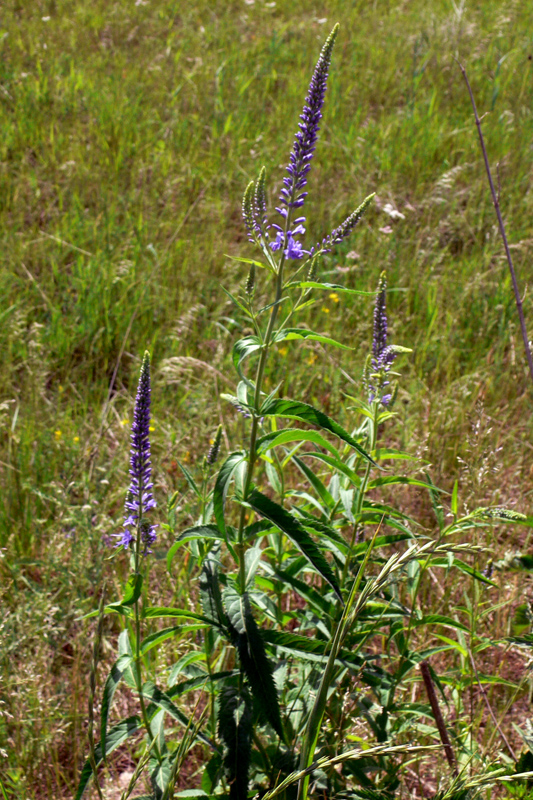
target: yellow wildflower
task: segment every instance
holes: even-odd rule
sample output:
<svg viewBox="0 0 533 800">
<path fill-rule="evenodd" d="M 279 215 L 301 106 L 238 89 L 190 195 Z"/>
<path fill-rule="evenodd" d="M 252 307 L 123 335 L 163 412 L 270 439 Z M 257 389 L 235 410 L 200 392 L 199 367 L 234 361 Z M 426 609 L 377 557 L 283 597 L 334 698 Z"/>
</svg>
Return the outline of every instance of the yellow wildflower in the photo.
<svg viewBox="0 0 533 800">
<path fill-rule="evenodd" d="M 54 434 L 55 436 L 56 441 L 58 441 L 61 439 L 62 435 L 62 434 L 61 430 L 55 430 Z"/>
<path fill-rule="evenodd" d="M 335 302 L 336 303 L 337 303 L 341 300 L 340 299 L 337 293 L 335 292 L 329 294 L 329 298 Z"/>
</svg>

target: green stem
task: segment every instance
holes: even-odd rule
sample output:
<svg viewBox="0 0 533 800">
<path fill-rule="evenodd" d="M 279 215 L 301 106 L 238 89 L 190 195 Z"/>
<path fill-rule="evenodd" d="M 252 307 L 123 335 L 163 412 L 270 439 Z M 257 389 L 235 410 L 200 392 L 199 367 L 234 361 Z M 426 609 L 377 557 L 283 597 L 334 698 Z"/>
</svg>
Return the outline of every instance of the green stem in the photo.
<svg viewBox="0 0 533 800">
<path fill-rule="evenodd" d="M 262 387 L 268 354 L 277 317 L 283 288 L 283 270 L 285 259 L 284 253 L 282 253 L 276 277 L 275 296 L 263 342 L 256 374 L 254 401 L 254 413 L 251 427 L 248 460 L 248 465 L 243 492 L 243 500 L 246 500 L 252 484 L 252 480 L 256 462 L 256 446 L 259 423 L 259 412 L 261 401 Z M 237 550 L 239 561 L 239 581 L 241 592 L 245 592 L 245 565 L 244 554 L 245 550 L 244 533 L 246 518 L 246 507 L 241 505 L 238 533 L 238 541 Z M 291 215 L 289 210 L 286 222 L 285 233 L 289 228 Z"/>
<path fill-rule="evenodd" d="M 134 673 L 139 699 L 143 723 L 145 727 L 151 744 L 155 743 L 146 709 L 142 688 L 141 663 L 141 654 L 140 650 L 141 634 L 141 623 L 139 602 L 140 598 L 135 601 L 134 607 L 135 615 L 135 668 Z M 135 574 L 140 576 L 140 556 L 141 538 L 142 506 L 142 499 L 139 500 L 139 511 L 136 535 L 135 558 Z M 154 748 L 157 759 L 161 762 L 161 758 L 156 742 Z"/>
<path fill-rule="evenodd" d="M 354 606 L 356 599 L 377 534 L 376 531 L 359 569 L 334 634 L 328 659 L 314 703 L 308 721 L 304 735 L 299 767 L 300 770 L 306 770 L 313 762 L 315 753 L 326 707 L 329 689 L 333 680 L 336 668 L 336 660 L 348 630 L 352 627 L 358 612 Z M 298 791 L 298 800 L 307 800 L 310 776 L 306 775 L 299 780 Z"/>
<path fill-rule="evenodd" d="M 354 518 L 355 517 L 348 556 L 345 560 L 341 581 L 341 586 L 345 585 L 346 580 L 355 544 L 364 499 L 367 489 L 372 467 L 371 462 L 367 461 L 364 475 L 359 488 Z M 371 454 L 376 448 L 378 428 L 379 405 L 379 401 L 374 401 L 374 416 L 370 423 L 370 434 L 369 438 L 370 444 L 369 450 Z"/>
</svg>

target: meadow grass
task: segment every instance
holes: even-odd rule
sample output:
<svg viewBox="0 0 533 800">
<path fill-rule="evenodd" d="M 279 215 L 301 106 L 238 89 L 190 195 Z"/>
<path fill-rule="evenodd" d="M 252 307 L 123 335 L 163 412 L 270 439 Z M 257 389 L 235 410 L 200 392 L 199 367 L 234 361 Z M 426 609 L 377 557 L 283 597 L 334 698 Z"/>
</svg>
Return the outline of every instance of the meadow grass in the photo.
<svg viewBox="0 0 533 800">
<path fill-rule="evenodd" d="M 190 502 L 175 458 L 194 464 L 221 420 L 227 445 L 237 442 L 239 422 L 215 399 L 224 382 L 234 336 L 243 324 L 220 288 L 242 285 L 242 269 L 225 256 L 248 253 L 239 210 L 243 188 L 264 162 L 271 186 L 280 184 L 306 82 L 323 37 L 337 20 L 341 26 L 322 129 L 321 152 L 311 178 L 314 237 L 318 240 L 373 190 L 379 197 L 352 239 L 327 258 L 323 279 L 373 291 L 380 269 L 387 269 L 393 339 L 414 349 L 402 368 L 401 415 L 391 437 L 431 462 L 435 480 L 451 491 L 459 456 L 464 460 L 462 496 L 482 504 L 501 503 L 528 512 L 531 489 L 531 399 L 510 283 L 483 170 L 469 100 L 453 55 L 466 64 L 483 121 L 491 164 L 499 162 L 502 205 L 521 286 L 526 291 L 531 250 L 532 11 L 525 3 L 379 2 L 279 3 L 90 2 L 10 2 L 2 12 L 0 78 L 0 226 L 3 256 L 0 271 L 0 346 L 3 353 L 0 521 L 3 621 L 3 703 L 0 707 L 0 746 L 6 755 L 0 769 L 9 796 L 44 797 L 72 792 L 85 748 L 84 733 L 91 626 L 78 617 L 96 606 L 104 573 L 118 586 L 127 573 L 107 564 L 109 535 L 120 525 L 133 394 L 142 350 L 152 350 L 155 383 L 153 448 L 159 498 L 180 491 L 181 518 L 186 521 Z M 343 391 L 350 391 L 338 367 L 357 375 L 367 352 L 343 357 L 316 348 L 303 350 L 298 369 L 285 370 L 282 351 L 273 370 L 284 375 L 283 391 L 343 414 Z M 345 343 L 371 341 L 371 318 L 365 303 L 342 298 L 322 298 L 307 312 L 316 330 L 342 330 Z M 496 530 L 491 544 L 498 555 L 524 546 L 527 534 L 517 527 L 508 535 Z M 169 596 L 187 595 L 186 564 L 164 584 Z M 508 575 L 502 583 L 509 597 L 524 598 L 528 583 Z M 496 636 L 508 633 L 509 611 L 498 616 Z M 388 203 L 405 217 L 393 220 L 384 209 Z M 109 622 L 105 635 L 113 641 L 118 629 Z M 525 296 L 526 320 L 531 318 L 529 294 Z M 405 505 L 426 502 L 412 494 Z"/>
</svg>

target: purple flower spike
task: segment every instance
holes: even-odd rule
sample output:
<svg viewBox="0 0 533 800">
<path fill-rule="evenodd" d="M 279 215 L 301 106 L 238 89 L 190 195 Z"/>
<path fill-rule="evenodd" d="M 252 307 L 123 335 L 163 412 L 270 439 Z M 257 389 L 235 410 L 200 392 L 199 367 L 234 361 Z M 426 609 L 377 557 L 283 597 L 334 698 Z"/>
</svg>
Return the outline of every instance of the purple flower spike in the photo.
<svg viewBox="0 0 533 800">
<path fill-rule="evenodd" d="M 155 530 L 157 526 L 150 524 L 143 516 L 157 506 L 152 493 L 149 431 L 150 427 L 150 409 L 151 397 L 150 374 L 150 358 L 149 353 L 145 352 L 141 367 L 133 418 L 131 434 L 130 469 L 131 482 L 125 503 L 126 514 L 124 524 L 125 531 L 116 537 L 120 539 L 117 546 L 121 545 L 127 548 L 135 543 L 138 526 L 140 528 L 141 540 L 144 545 L 144 556 L 148 553 L 156 538 Z"/>
<path fill-rule="evenodd" d="M 371 364 L 371 375 L 368 383 L 369 387 L 369 398 L 371 402 L 379 396 L 380 402 L 386 406 L 390 402 L 392 395 L 387 389 L 390 384 L 388 374 L 397 354 L 396 350 L 392 347 L 387 345 L 387 336 L 386 295 L 386 276 L 384 272 L 380 276 L 377 296 L 374 311 L 373 340 Z"/>
<path fill-rule="evenodd" d="M 303 111 L 300 117 L 299 130 L 296 134 L 287 169 L 289 176 L 283 179 L 284 186 L 281 191 L 279 200 L 281 205 L 290 208 L 298 208 L 303 206 L 307 192 L 302 191 L 307 183 L 307 175 L 310 169 L 318 135 L 321 112 L 324 101 L 329 68 L 333 47 L 339 27 L 337 23 L 333 29 L 323 47 L 311 80 Z M 277 208 L 283 217 L 287 215 L 287 209 Z"/>
</svg>

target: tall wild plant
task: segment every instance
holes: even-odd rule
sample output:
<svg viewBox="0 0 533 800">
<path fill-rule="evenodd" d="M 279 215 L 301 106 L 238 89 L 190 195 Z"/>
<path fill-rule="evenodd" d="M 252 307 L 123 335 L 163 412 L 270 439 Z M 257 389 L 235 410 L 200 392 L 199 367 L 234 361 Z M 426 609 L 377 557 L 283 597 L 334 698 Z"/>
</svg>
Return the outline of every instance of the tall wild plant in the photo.
<svg viewBox="0 0 533 800">
<path fill-rule="evenodd" d="M 339 292 L 349 296 L 370 294 L 319 280 L 321 258 L 352 233 L 373 199 L 370 194 L 340 225 L 313 245 L 305 238 L 307 185 L 318 136 L 331 58 L 338 30 L 335 25 L 321 52 L 305 100 L 274 218 L 268 210 L 265 168 L 246 188 L 241 209 L 249 240 L 261 253 L 256 259 L 237 258 L 249 268 L 242 294 L 231 297 L 250 332 L 234 344 L 232 355 L 238 382 L 234 394 L 221 396 L 247 420 L 245 444 L 221 459 L 222 428 L 202 464 L 182 471 L 198 502 L 197 524 L 185 530 L 175 529 L 175 499 L 170 502 L 170 522 L 163 527 L 177 535 L 167 557 L 168 570 L 175 569 L 175 559 L 187 548 L 198 590 L 190 597 L 197 609 L 152 605 L 158 586 L 146 586 L 147 566 L 156 535 L 150 453 L 150 357 L 146 353 L 142 362 L 131 437 L 130 485 L 126 499 L 126 518 L 118 542 L 130 559 L 131 575 L 122 598 L 100 610 L 121 615 L 124 625 L 118 641 L 118 656 L 105 681 L 101 703 L 99 744 L 94 745 L 94 690 L 89 717 L 90 756 L 84 766 L 76 798 L 80 800 L 93 777 L 101 797 L 99 769 L 114 750 L 133 736 L 138 766 L 122 796 L 166 800 L 176 795 L 183 765 L 193 745 L 203 746 L 200 788 L 177 796 L 246 798 L 393 797 L 410 785 L 407 764 L 431 756 L 443 736 L 438 707 L 409 699 L 421 661 L 430 682 L 436 675 L 426 663 L 431 656 L 455 648 L 449 630 L 462 635 L 467 628 L 442 607 L 440 614 L 425 614 L 418 597 L 429 571 L 456 569 L 458 575 L 486 584 L 491 582 L 465 559 L 479 551 L 472 543 L 456 544 L 454 535 L 512 515 L 501 509 L 481 509 L 460 519 L 455 494 L 448 522 L 434 483 L 392 472 L 389 465 L 413 458 L 379 442 L 386 423 L 394 417 L 394 360 L 407 350 L 389 342 L 386 308 L 386 277 L 382 274 L 375 294 L 373 343 L 363 373 L 362 398 L 348 397 L 352 413 L 345 425 L 305 401 L 281 396 L 267 369 L 270 356 L 282 343 L 291 346 L 310 341 L 350 351 L 349 346 L 294 322 L 298 312 L 310 305 L 312 292 Z M 426 489 L 434 509 L 438 535 L 428 538 L 419 524 L 392 504 L 388 487 L 412 485 Z M 139 712 L 111 726 L 109 720 L 116 692 L 122 682 L 137 695 Z M 174 664 L 152 655 L 177 638 L 187 650 Z M 451 732 L 456 761 L 461 769 L 470 759 L 464 740 Z M 449 780 L 450 792 L 467 791 L 455 766 Z M 424 647 L 420 631 L 431 625 L 434 645 Z M 271 294 L 266 304 L 256 300 L 269 285 Z M 135 786 L 147 777 L 149 794 Z M 91 686 L 99 663 L 96 645 Z M 154 620 L 169 620 L 167 627 L 153 627 Z M 162 675 L 154 670 L 165 662 Z"/>
</svg>

